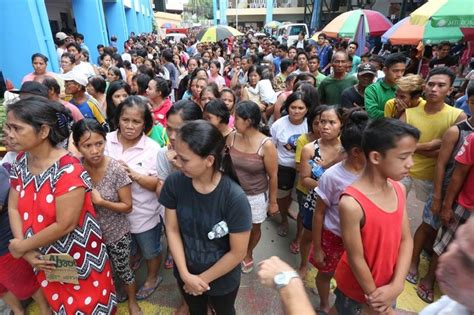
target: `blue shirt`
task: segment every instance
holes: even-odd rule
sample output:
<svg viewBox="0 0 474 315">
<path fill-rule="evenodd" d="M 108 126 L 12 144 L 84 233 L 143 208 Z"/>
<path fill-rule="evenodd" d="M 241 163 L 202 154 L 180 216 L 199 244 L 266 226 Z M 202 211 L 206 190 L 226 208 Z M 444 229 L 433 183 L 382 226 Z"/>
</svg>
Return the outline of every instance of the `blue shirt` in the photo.
<svg viewBox="0 0 474 315">
<path fill-rule="evenodd" d="M 472 116 L 472 114 L 468 105 L 467 100 L 467 95 L 464 95 L 456 100 L 454 106 L 454 107 L 458 108 L 464 111 L 468 116 Z"/>
</svg>

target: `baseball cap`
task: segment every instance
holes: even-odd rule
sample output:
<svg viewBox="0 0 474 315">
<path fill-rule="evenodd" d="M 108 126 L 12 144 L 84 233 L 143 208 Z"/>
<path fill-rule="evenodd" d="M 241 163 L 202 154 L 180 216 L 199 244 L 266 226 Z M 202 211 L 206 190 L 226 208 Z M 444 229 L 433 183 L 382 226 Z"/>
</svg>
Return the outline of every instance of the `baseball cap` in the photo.
<svg viewBox="0 0 474 315">
<path fill-rule="evenodd" d="M 48 88 L 44 85 L 38 82 L 34 81 L 27 81 L 22 84 L 20 89 L 18 90 L 13 90 L 9 92 L 17 94 L 23 93 L 27 93 L 39 96 L 48 97 Z"/>
<path fill-rule="evenodd" d="M 61 75 L 61 78 L 65 81 L 74 81 L 79 84 L 85 87 L 88 85 L 88 81 L 87 77 L 83 74 L 73 70 L 68 72 L 65 74 Z"/>
<path fill-rule="evenodd" d="M 62 32 L 57 32 L 55 36 L 57 38 L 55 39 L 62 40 L 63 40 L 69 37 L 66 33 Z"/>
<path fill-rule="evenodd" d="M 364 64 L 360 64 L 357 69 L 357 73 L 361 75 L 367 74 L 371 74 L 376 75 L 377 73 L 376 67 L 373 64 L 369 63 L 362 63 Z"/>
</svg>

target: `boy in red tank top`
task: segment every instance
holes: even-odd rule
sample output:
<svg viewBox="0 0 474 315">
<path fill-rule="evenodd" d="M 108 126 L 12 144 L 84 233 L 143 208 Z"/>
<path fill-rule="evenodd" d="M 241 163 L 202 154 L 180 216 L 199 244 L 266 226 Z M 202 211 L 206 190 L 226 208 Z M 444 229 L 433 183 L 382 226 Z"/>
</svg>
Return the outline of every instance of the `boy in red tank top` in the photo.
<svg viewBox="0 0 474 315">
<path fill-rule="evenodd" d="M 359 179 L 346 189 L 341 196 L 339 211 L 342 235 L 345 251 L 336 269 L 335 278 L 337 283 L 335 308 L 338 314 L 350 315 L 365 312 L 381 314 L 394 314 L 393 307 L 399 294 L 403 291 L 404 283 L 409 268 L 413 245 L 406 209 L 405 196 L 405 189 L 398 181 L 408 174 L 409 169 L 413 165 L 412 156 L 416 149 L 416 145 L 419 138 L 419 131 L 410 125 L 394 119 L 380 119 L 369 124 L 364 132 L 362 143 L 367 162 L 365 170 Z"/>
</svg>

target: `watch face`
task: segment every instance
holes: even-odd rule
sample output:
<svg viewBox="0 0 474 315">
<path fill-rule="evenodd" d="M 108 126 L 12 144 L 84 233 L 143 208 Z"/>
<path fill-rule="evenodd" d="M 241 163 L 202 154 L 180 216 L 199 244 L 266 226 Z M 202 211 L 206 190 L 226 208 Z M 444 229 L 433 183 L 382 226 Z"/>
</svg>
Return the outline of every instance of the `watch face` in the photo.
<svg viewBox="0 0 474 315">
<path fill-rule="evenodd" d="M 286 275 L 283 273 L 279 273 L 274 277 L 274 281 L 277 286 L 284 285 L 288 284 L 287 283 Z"/>
</svg>

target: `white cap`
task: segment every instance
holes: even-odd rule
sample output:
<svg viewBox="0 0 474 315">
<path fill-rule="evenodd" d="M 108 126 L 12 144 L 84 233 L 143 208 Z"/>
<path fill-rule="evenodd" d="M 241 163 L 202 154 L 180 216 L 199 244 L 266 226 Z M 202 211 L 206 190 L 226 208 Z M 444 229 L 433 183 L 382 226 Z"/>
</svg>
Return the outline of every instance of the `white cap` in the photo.
<svg viewBox="0 0 474 315">
<path fill-rule="evenodd" d="M 85 87 L 86 86 L 88 85 L 88 81 L 87 77 L 83 74 L 73 70 L 71 71 L 70 71 L 65 74 L 61 75 L 61 78 L 65 81 L 74 81 L 81 85 Z"/>
<path fill-rule="evenodd" d="M 55 39 L 62 40 L 63 40 L 69 37 L 66 33 L 62 32 L 57 32 L 55 36 L 57 38 Z"/>
</svg>

